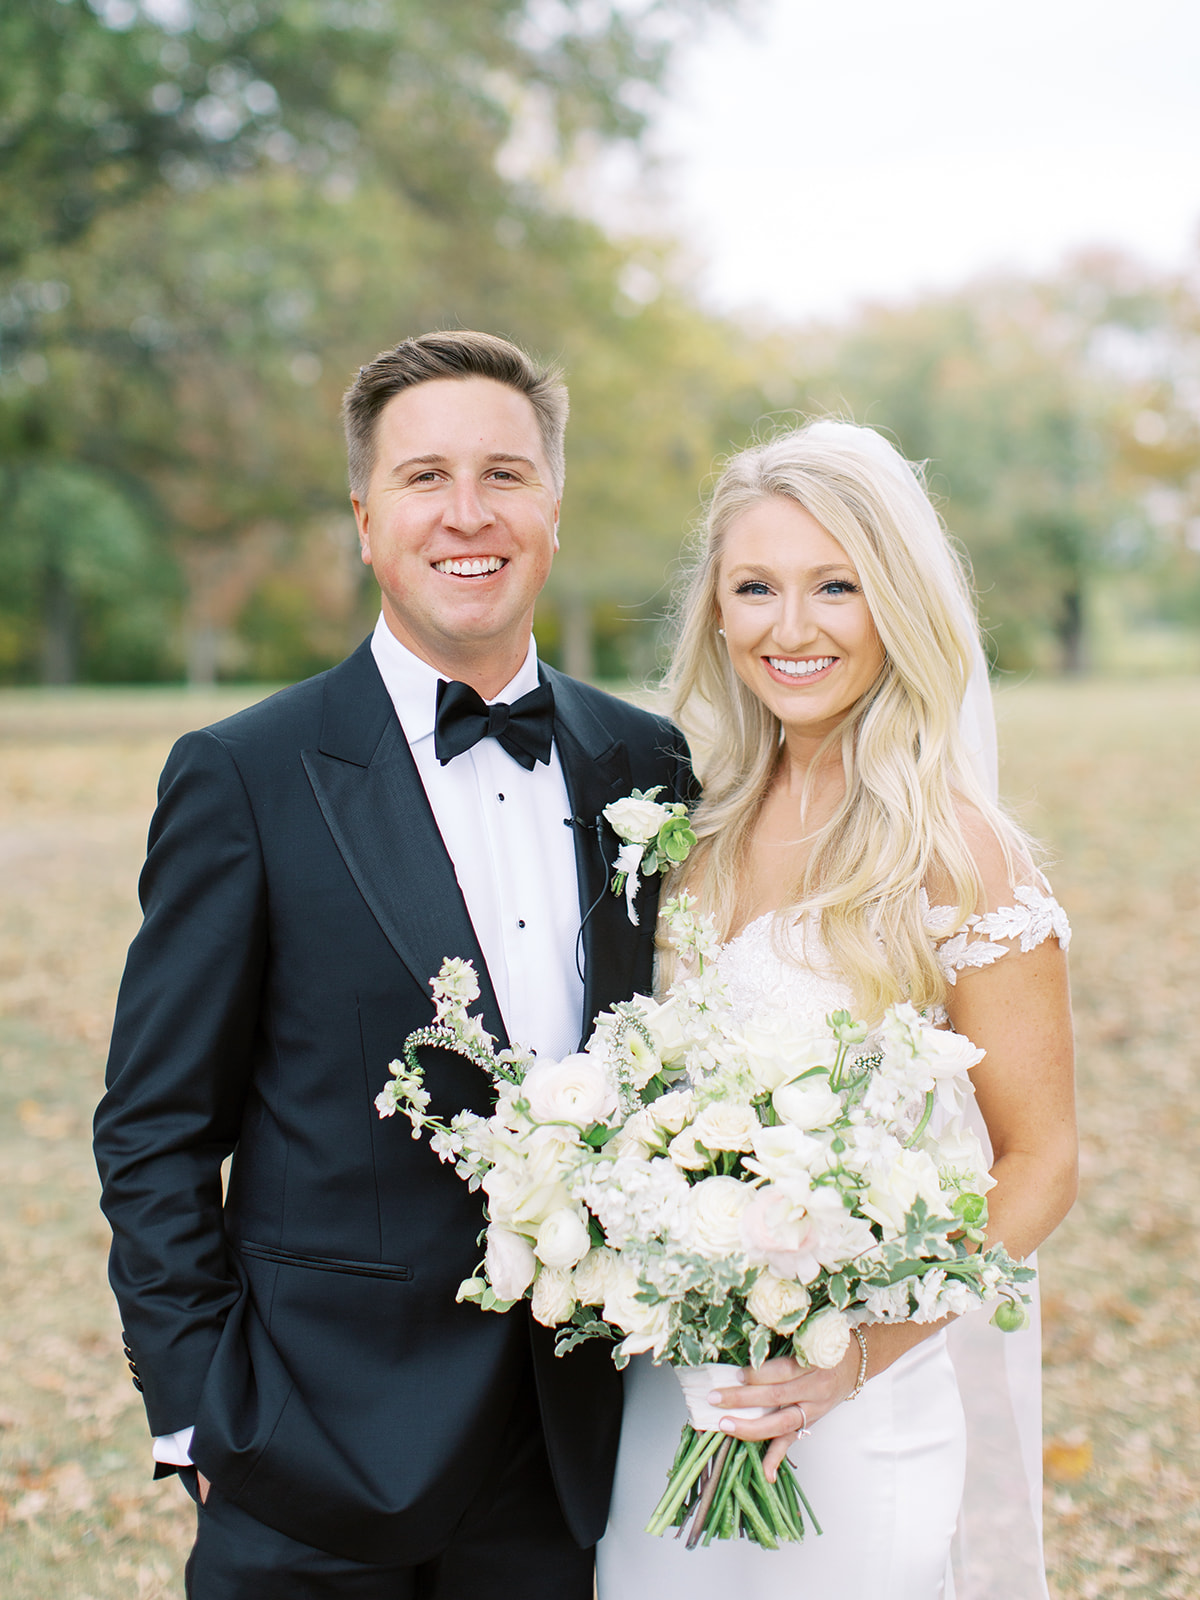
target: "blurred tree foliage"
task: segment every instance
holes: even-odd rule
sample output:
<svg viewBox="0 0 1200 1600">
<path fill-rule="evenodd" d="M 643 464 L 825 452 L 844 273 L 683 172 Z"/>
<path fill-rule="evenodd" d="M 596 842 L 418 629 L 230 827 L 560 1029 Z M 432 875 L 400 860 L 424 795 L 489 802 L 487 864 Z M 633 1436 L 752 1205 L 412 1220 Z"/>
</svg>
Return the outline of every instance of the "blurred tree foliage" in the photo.
<svg viewBox="0 0 1200 1600">
<path fill-rule="evenodd" d="M 928 480 L 947 524 L 971 560 L 997 664 L 1015 670 L 1041 665 L 1076 673 L 1087 665 L 1088 611 L 1097 588 L 1113 581 L 1161 592 L 1152 609 L 1166 618 L 1170 591 L 1176 615 L 1200 620 L 1200 303 L 1194 280 L 1154 275 L 1115 255 L 1082 256 L 1048 280 L 1008 279 L 977 282 L 953 294 L 926 297 L 912 306 L 870 309 L 843 328 L 811 331 L 792 348 L 791 363 L 803 375 L 795 393 L 798 406 L 837 411 L 884 429 L 910 459 L 929 461 Z"/>
<path fill-rule="evenodd" d="M 1084 666 L 1095 594 L 1116 584 L 1148 615 L 1178 627 L 1200 627 L 1200 300 L 1194 280 L 1154 277 L 1111 257 L 1077 262 L 1050 280 L 981 283 L 908 306 L 869 309 L 841 325 L 753 335 L 698 308 L 666 240 L 611 238 L 581 215 L 596 152 L 613 140 L 637 140 L 675 41 L 726 0 L 155 0 L 23 0 L 0 13 L 0 679 L 295 678 L 337 660 L 371 624 L 371 587 L 357 558 L 336 418 L 339 393 L 361 361 L 409 333 L 450 325 L 492 328 L 567 366 L 573 398 L 562 550 L 537 621 L 542 647 L 577 673 L 648 672 L 683 533 L 715 457 L 744 442 L 765 412 L 832 409 L 888 429 L 908 455 L 926 460 L 948 524 L 971 553 L 1001 666 Z"/>
</svg>

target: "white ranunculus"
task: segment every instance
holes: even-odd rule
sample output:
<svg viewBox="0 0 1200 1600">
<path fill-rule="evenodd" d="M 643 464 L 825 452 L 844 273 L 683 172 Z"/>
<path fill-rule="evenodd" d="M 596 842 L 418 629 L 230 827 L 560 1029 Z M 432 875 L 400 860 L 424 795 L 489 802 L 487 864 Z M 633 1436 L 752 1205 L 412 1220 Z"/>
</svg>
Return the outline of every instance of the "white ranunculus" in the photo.
<svg viewBox="0 0 1200 1600">
<path fill-rule="evenodd" d="M 719 1101 L 707 1105 L 696 1118 L 690 1131 L 696 1142 L 711 1151 L 750 1152 L 761 1123 L 753 1106 L 729 1101 Z"/>
<path fill-rule="evenodd" d="M 603 813 L 613 830 L 622 840 L 644 845 L 655 839 L 663 823 L 669 816 L 667 807 L 654 801 L 636 799 L 630 796 L 621 798 L 605 807 Z"/>
<path fill-rule="evenodd" d="M 743 1040 L 747 1064 L 756 1088 L 761 1092 L 771 1092 L 781 1084 L 816 1066 L 833 1067 L 838 1046 L 827 1028 L 817 1027 L 800 1030 L 782 1013 L 769 1013 L 750 1023 L 744 1031 Z"/>
<path fill-rule="evenodd" d="M 779 1085 L 772 1093 L 772 1103 L 777 1114 L 782 1120 L 802 1130 L 826 1127 L 840 1115 L 842 1108 L 840 1097 L 831 1089 L 826 1077 L 814 1077 Z"/>
<path fill-rule="evenodd" d="M 573 1290 L 572 1276 L 569 1270 L 543 1266 L 534 1283 L 531 1299 L 532 1314 L 535 1320 L 545 1326 L 552 1327 L 558 1326 L 568 1321 L 574 1311 L 576 1302 Z"/>
<path fill-rule="evenodd" d="M 720 1259 L 743 1254 L 741 1222 L 743 1213 L 756 1192 L 735 1178 L 726 1175 L 705 1178 L 691 1189 L 689 1198 L 690 1204 L 691 1244 L 698 1253 L 713 1259 Z"/>
<path fill-rule="evenodd" d="M 833 1307 L 827 1307 L 810 1320 L 793 1342 L 798 1358 L 810 1366 L 827 1369 L 837 1366 L 847 1350 L 851 1336 L 850 1324 L 845 1316 Z"/>
<path fill-rule="evenodd" d="M 781 1331 L 780 1324 L 787 1318 L 806 1311 L 810 1303 L 810 1294 L 803 1286 L 777 1276 L 765 1270 L 758 1276 L 747 1297 L 747 1308 L 758 1323 L 775 1331 Z"/>
<path fill-rule="evenodd" d="M 588 1055 L 581 1053 L 567 1057 L 560 1062 L 536 1061 L 524 1078 L 521 1091 L 529 1103 L 531 1116 L 537 1123 L 566 1122 L 583 1129 L 605 1120 L 617 1109 L 617 1090 L 603 1068 Z"/>
<path fill-rule="evenodd" d="M 587 1252 L 590 1246 L 590 1239 L 587 1227 L 575 1209 L 564 1207 L 553 1212 L 544 1219 L 538 1228 L 534 1248 L 536 1256 L 548 1267 L 566 1269 L 574 1267 Z"/>
<path fill-rule="evenodd" d="M 485 1269 L 493 1290 L 500 1299 L 511 1301 L 519 1300 L 533 1280 L 537 1265 L 532 1246 L 526 1238 L 493 1222 L 488 1226 L 485 1259 Z"/>
<path fill-rule="evenodd" d="M 575 1296 L 580 1303 L 586 1305 L 602 1305 L 617 1267 L 618 1259 L 615 1253 L 605 1248 L 592 1248 L 575 1268 L 572 1276 Z"/>
</svg>

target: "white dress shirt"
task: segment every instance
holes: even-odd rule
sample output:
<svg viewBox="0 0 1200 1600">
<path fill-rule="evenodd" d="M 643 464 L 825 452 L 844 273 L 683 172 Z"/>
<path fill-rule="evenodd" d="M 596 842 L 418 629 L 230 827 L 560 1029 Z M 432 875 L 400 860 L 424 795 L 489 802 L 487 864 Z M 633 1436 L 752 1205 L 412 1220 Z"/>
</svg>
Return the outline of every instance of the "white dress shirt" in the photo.
<svg viewBox="0 0 1200 1600">
<path fill-rule="evenodd" d="M 405 648 L 389 630 L 381 614 L 371 641 L 372 653 L 407 740 L 464 898 L 511 1042 L 556 1060 L 576 1050 L 583 1026 L 583 983 L 575 958 L 580 919 L 571 810 L 557 747 L 548 763 L 527 771 L 491 737 L 442 766 L 433 752 L 437 685 L 442 675 Z M 526 659 L 512 681 L 490 703 L 511 703 L 538 686 L 537 650 L 531 637 Z M 154 1460 L 168 1464 L 189 1465 L 192 1427 L 154 1439 Z"/>
</svg>

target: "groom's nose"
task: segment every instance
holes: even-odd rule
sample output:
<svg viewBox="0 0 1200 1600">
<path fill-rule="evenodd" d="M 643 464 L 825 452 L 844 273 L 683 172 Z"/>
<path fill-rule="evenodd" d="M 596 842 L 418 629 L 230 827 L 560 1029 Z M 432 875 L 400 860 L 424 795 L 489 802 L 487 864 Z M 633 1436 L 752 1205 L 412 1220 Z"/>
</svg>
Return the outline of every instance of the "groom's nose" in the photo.
<svg viewBox="0 0 1200 1600">
<path fill-rule="evenodd" d="M 493 517 L 485 495 L 473 475 L 468 474 L 454 479 L 446 498 L 443 513 L 443 524 L 459 532 L 469 534 L 476 533 L 491 525 Z"/>
</svg>

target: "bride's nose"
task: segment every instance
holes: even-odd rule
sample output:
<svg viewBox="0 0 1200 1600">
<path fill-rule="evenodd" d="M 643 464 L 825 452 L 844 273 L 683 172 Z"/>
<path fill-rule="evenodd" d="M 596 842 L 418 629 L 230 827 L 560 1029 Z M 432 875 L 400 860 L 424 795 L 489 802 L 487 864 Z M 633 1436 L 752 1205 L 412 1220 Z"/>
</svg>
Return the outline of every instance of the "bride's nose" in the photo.
<svg viewBox="0 0 1200 1600">
<path fill-rule="evenodd" d="M 801 592 L 782 594 L 773 631 L 781 653 L 791 655 L 801 653 L 815 641 L 818 631 L 806 595 Z"/>
</svg>

